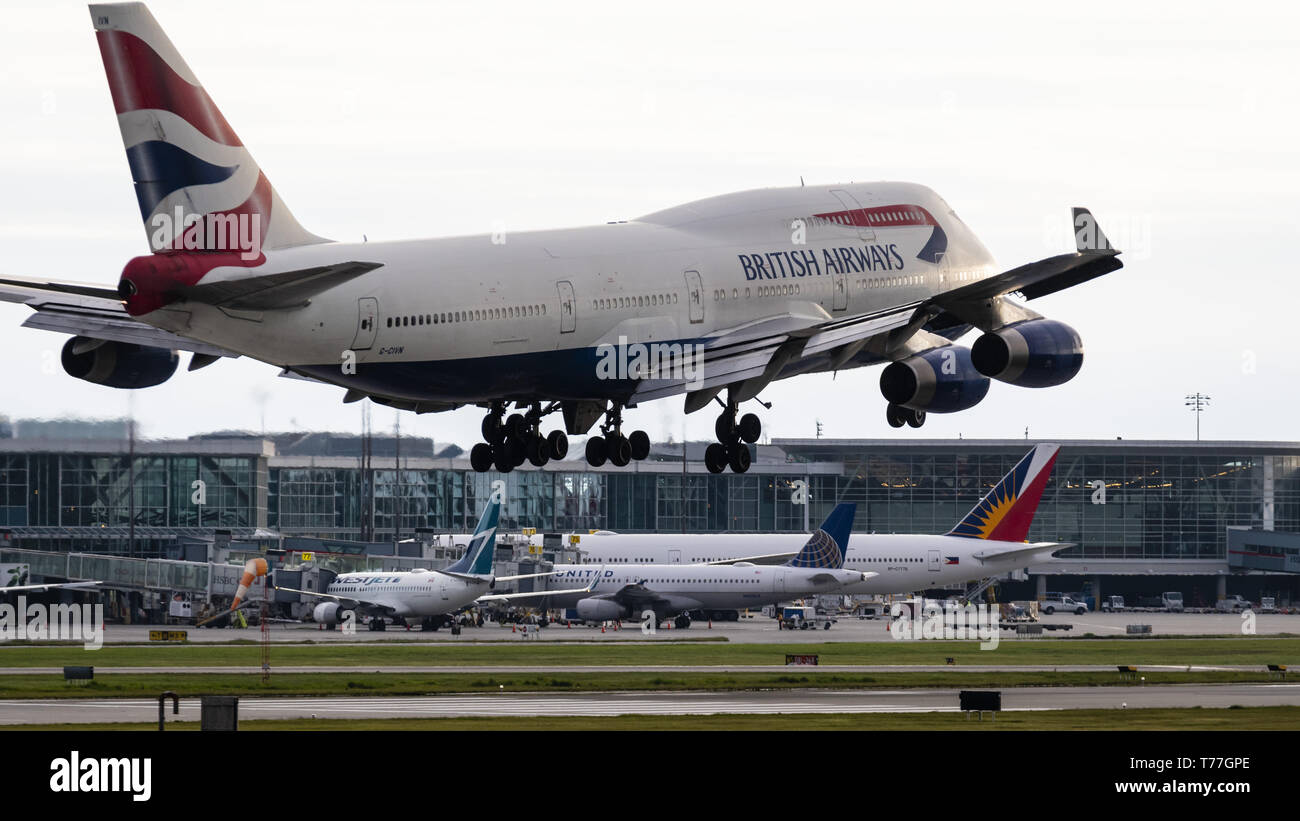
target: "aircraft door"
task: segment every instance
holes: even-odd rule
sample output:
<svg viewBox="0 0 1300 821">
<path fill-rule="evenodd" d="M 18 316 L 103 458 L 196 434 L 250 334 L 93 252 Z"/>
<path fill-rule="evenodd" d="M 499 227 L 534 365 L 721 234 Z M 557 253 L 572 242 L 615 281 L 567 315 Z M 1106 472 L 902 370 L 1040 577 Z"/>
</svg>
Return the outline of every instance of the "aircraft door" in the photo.
<svg viewBox="0 0 1300 821">
<path fill-rule="evenodd" d="M 366 350 L 371 348 L 376 338 L 377 328 L 377 299 L 368 297 L 358 299 L 358 322 L 357 331 L 351 346 L 353 350 Z"/>
<path fill-rule="evenodd" d="M 832 285 L 833 289 L 833 311 L 843 311 L 847 309 L 847 278 L 845 273 L 837 273 L 833 275 Z"/>
<path fill-rule="evenodd" d="M 687 297 L 689 309 L 689 321 L 693 324 L 704 322 L 704 307 L 702 281 L 698 271 L 689 270 L 684 273 L 687 287 Z"/>
<path fill-rule="evenodd" d="M 444 580 L 440 582 L 439 586 L 440 590 L 440 597 L 442 601 L 447 601 L 449 597 L 448 588 L 448 582 Z"/>
<path fill-rule="evenodd" d="M 681 553 L 680 549 L 669 549 L 669 564 L 679 564 L 681 561 Z"/>
<path fill-rule="evenodd" d="M 928 550 L 928 555 L 927 566 L 929 571 L 934 572 L 940 572 L 942 565 L 940 550 L 936 549 Z"/>
<path fill-rule="evenodd" d="M 573 333 L 576 328 L 576 300 L 572 283 L 568 281 L 558 281 L 557 286 L 560 304 L 560 333 Z"/>
</svg>

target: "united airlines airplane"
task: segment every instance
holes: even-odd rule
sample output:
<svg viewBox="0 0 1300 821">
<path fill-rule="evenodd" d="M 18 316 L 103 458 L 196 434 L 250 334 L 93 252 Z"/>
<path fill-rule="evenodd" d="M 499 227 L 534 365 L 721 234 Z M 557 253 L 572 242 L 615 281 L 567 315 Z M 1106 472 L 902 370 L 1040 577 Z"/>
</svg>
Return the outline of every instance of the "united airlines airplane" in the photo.
<svg viewBox="0 0 1300 821">
<path fill-rule="evenodd" d="M 1038 444 L 947 533 L 942 535 L 891 534 L 855 534 L 849 538 L 844 568 L 877 574 L 842 589 L 845 594 L 889 594 L 910 593 L 993 577 L 1050 560 L 1056 552 L 1072 545 L 1058 542 L 1026 543 L 1027 534 L 1060 449 L 1056 444 Z M 779 561 L 794 554 L 803 536 L 799 534 L 743 534 L 655 535 L 598 533 L 579 537 L 586 565 L 617 568 L 644 563 L 667 563 L 680 566 Z"/>
<path fill-rule="evenodd" d="M 181 350 L 190 352 L 189 371 L 244 355 L 282 368 L 282 375 L 338 385 L 346 403 L 363 399 L 424 414 L 473 405 L 485 409 L 483 440 L 470 451 L 474 469 L 503 471 L 567 456 L 569 436 L 589 433 L 585 456 L 590 464 L 623 466 L 650 454 L 644 431 L 625 432 L 621 412 L 642 402 L 683 394 L 686 413 L 722 406 L 705 459 L 709 471 L 746 471 L 762 425 L 757 415 L 739 411 L 776 379 L 884 363 L 880 384 L 890 425 L 920 427 L 928 412 L 957 413 L 985 399 L 991 379 L 1026 387 L 1049 387 L 1069 381 L 1082 367 L 1083 342 L 1071 327 L 1033 312 L 1010 294 L 1034 300 L 1123 267 L 1089 211 L 1075 208 L 1076 250 L 1002 271 L 976 236 L 938 194 L 923 185 L 890 181 L 732 192 L 607 225 L 561 230 L 361 244 L 330 241 L 303 228 L 143 3 L 89 6 L 151 253 L 126 261 L 116 287 L 11 276 L 0 277 L 0 299 L 25 303 L 35 311 L 24 325 L 69 334 L 61 362 L 68 375 L 112 388 L 146 388 L 173 377 Z M 558 411 L 563 427 L 543 434 L 544 419 Z M 982 332 L 970 348 L 954 342 L 973 328 Z"/>
</svg>

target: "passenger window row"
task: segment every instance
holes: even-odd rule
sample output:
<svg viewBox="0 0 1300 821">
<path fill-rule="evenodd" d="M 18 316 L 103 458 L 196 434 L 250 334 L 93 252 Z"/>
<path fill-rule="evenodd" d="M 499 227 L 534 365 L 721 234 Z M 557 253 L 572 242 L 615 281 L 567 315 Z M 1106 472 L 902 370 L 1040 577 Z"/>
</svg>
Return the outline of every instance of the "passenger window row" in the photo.
<svg viewBox="0 0 1300 821">
<path fill-rule="evenodd" d="M 543 304 L 476 309 L 469 309 L 428 314 L 409 315 L 388 317 L 385 324 L 388 328 L 433 325 L 477 321 L 490 321 L 529 318 L 547 315 L 547 306 Z"/>
<path fill-rule="evenodd" d="M 605 297 L 593 299 L 592 304 L 593 310 L 613 310 L 670 305 L 678 303 L 678 296 L 675 292 L 668 294 L 659 294 L 632 296 Z"/>
</svg>

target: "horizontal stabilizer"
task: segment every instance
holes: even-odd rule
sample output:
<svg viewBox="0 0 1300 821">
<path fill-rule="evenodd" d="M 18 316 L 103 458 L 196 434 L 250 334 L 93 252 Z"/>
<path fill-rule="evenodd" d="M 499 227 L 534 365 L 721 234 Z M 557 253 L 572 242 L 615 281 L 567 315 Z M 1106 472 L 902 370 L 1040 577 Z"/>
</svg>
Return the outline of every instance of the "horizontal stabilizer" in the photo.
<svg viewBox="0 0 1300 821">
<path fill-rule="evenodd" d="M 254 311 L 284 309 L 302 306 L 312 297 L 335 286 L 381 267 L 382 263 L 350 261 L 331 265 L 257 276 L 243 276 L 223 280 L 202 282 L 196 285 L 181 287 L 172 292 L 178 297 L 223 308 Z"/>
</svg>

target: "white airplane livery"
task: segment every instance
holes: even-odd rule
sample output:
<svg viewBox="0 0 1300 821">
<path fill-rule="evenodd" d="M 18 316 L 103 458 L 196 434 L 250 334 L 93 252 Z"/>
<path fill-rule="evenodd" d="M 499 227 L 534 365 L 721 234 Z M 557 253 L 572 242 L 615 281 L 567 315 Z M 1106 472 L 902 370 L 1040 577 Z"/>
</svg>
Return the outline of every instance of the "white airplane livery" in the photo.
<svg viewBox="0 0 1300 821">
<path fill-rule="evenodd" d="M 490 499 L 461 559 L 444 569 L 382 572 L 357 572 L 341 574 L 334 578 L 323 593 L 277 586 L 276 589 L 323 599 L 313 610 L 313 621 L 335 626 L 351 615 L 368 614 L 372 616 L 370 630 L 385 630 L 386 618 L 419 619 L 424 627 L 435 630 L 446 621 L 440 617 L 460 610 L 478 601 L 500 602 L 554 595 L 548 592 L 491 593 L 497 582 L 552 575 L 548 573 L 497 577 L 492 573 L 500 509 L 500 498 L 494 494 Z M 589 588 L 556 591 L 565 594 L 586 592 Z"/>
<path fill-rule="evenodd" d="M 588 621 L 613 621 L 632 618 L 652 610 L 657 621 L 694 611 L 736 610 L 754 608 L 798 598 L 838 592 L 876 576 L 877 572 L 852 570 L 845 567 L 846 546 L 856 507 L 852 503 L 836 505 L 823 524 L 792 558 L 781 565 L 758 565 L 744 561 L 724 564 L 673 564 L 555 565 L 550 584 L 587 583 L 583 591 L 558 590 L 545 601 L 548 608 L 574 607 L 580 619 Z"/>
<path fill-rule="evenodd" d="M 570 229 L 375 243 L 333 242 L 302 227 L 143 3 L 89 6 L 151 253 L 127 261 L 116 286 L 0 276 L 0 299 L 28 304 L 35 312 L 24 325 L 69 334 L 61 364 L 74 377 L 114 388 L 148 388 L 174 376 L 180 351 L 190 351 L 189 371 L 242 355 L 278 366 L 285 375 L 339 386 L 345 403 L 363 399 L 423 414 L 472 405 L 484 408 L 483 440 L 470 451 L 474 469 L 503 471 L 567 456 L 569 435 L 587 434 L 587 462 L 620 466 L 648 456 L 651 444 L 643 431 L 624 432 L 623 409 L 681 394 L 688 414 L 717 401 L 722 408 L 704 461 L 712 472 L 747 470 L 761 419 L 738 410 L 778 378 L 879 364 L 888 423 L 920 427 L 928 412 L 959 412 L 985 399 L 992 379 L 1029 388 L 1055 386 L 1072 378 L 1082 366 L 1083 344 L 1073 328 L 1029 310 L 1025 303 L 1123 267 L 1089 211 L 1074 209 L 1076 250 L 1003 271 L 950 205 L 925 185 L 897 182 L 814 185 L 730 193 L 603 225 Z M 563 426 L 543 434 L 544 417 L 559 412 Z M 973 328 L 982 332 L 970 348 L 954 342 Z"/>
<path fill-rule="evenodd" d="M 1059 451 L 1058 444 L 1037 444 L 951 531 L 942 535 L 884 534 L 857 534 L 849 536 L 844 567 L 876 575 L 843 588 L 845 594 L 900 594 L 984 579 L 1052 559 L 1054 553 L 1072 545 L 1058 542 L 1026 543 L 1028 532 Z M 689 568 L 705 564 L 772 561 L 791 556 L 801 534 L 748 534 L 654 535 L 599 533 L 579 536 L 588 566 L 620 568 L 629 563 L 664 563 Z"/>
</svg>

